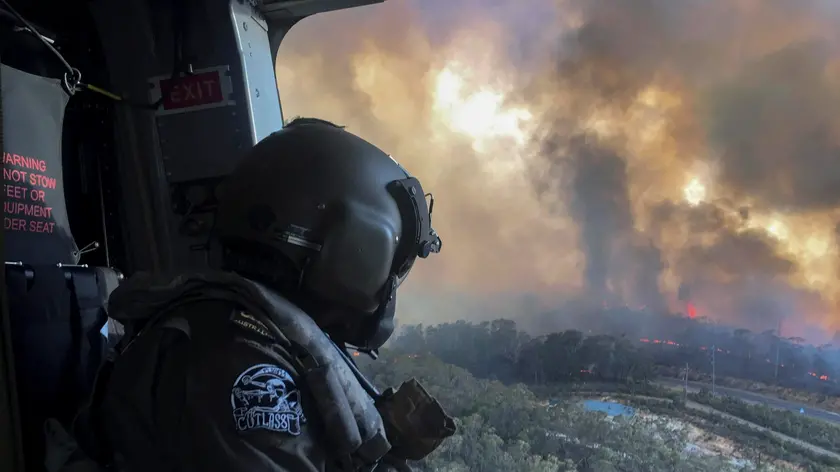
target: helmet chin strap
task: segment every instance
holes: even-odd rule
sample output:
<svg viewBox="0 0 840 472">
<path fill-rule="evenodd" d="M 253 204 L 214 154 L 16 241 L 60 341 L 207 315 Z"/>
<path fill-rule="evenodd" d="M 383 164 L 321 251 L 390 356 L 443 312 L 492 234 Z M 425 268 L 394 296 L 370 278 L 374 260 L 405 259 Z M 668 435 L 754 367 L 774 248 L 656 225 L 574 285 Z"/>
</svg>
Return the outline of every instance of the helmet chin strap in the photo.
<svg viewBox="0 0 840 472">
<path fill-rule="evenodd" d="M 375 359 L 378 355 L 377 350 L 384 344 L 394 331 L 394 323 L 396 304 L 396 292 L 398 285 L 398 279 L 397 275 L 392 273 L 389 277 L 386 283 L 379 306 L 362 329 L 365 343 L 363 346 L 358 346 L 358 351 L 369 355 Z"/>
</svg>

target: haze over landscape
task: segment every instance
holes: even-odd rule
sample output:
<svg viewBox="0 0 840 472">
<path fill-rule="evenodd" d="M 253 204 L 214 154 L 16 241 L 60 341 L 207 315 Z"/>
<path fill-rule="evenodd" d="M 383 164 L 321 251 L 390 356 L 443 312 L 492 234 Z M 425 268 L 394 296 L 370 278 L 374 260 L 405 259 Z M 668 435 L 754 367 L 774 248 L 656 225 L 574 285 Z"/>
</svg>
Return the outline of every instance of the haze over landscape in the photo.
<svg viewBox="0 0 840 472">
<path fill-rule="evenodd" d="M 285 117 L 315 116 L 335 121 L 392 153 L 435 194 L 434 225 L 445 241 L 443 253 L 417 265 L 403 292 L 399 310 L 405 323 L 529 316 L 564 306 L 622 306 L 659 312 L 686 313 L 758 331 L 775 328 L 782 319 L 784 336 L 801 336 L 815 343 L 828 342 L 840 325 L 838 224 L 840 211 L 840 7 L 830 0 L 718 0 L 696 1 L 642 0 L 415 0 L 389 0 L 384 4 L 315 16 L 294 27 L 279 51 L 277 73 Z"/>
</svg>

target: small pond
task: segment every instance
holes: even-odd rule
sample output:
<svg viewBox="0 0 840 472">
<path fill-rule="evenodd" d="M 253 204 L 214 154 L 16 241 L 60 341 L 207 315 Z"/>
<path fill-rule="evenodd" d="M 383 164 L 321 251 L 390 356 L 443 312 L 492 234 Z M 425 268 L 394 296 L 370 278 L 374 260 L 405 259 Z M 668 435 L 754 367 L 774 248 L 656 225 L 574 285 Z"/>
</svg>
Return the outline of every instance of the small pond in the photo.
<svg viewBox="0 0 840 472">
<path fill-rule="evenodd" d="M 605 413 L 610 416 L 634 416 L 635 410 L 631 407 L 613 402 L 600 401 L 596 400 L 586 400 L 582 402 L 585 409 L 589 411 L 596 411 Z"/>
</svg>

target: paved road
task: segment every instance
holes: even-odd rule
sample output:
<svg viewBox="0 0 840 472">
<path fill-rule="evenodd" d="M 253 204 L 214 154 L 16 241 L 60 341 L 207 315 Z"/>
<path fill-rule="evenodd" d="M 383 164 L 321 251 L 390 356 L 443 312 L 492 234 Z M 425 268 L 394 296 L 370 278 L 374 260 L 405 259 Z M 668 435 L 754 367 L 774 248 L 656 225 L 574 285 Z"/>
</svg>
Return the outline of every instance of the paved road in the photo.
<svg viewBox="0 0 840 472">
<path fill-rule="evenodd" d="M 840 414 L 789 401 L 751 392 L 735 389 L 725 387 L 717 386 L 715 391 L 748 402 L 762 404 L 771 407 L 799 413 L 800 409 L 804 410 L 804 415 L 830 422 L 840 425 Z M 660 379 L 656 381 L 666 387 L 683 389 L 683 382 L 676 379 Z M 710 384 L 695 382 L 688 382 L 689 391 L 696 392 L 702 388 L 711 389 Z"/>
<path fill-rule="evenodd" d="M 758 425 L 737 417 L 711 408 L 705 405 L 689 401 L 685 405 L 692 409 L 704 411 L 713 414 L 730 419 L 731 421 L 735 421 L 753 429 L 771 434 L 780 440 L 796 444 L 813 452 L 831 457 L 840 461 L 840 454 L 828 450 L 816 445 L 797 439 Z"/>
</svg>

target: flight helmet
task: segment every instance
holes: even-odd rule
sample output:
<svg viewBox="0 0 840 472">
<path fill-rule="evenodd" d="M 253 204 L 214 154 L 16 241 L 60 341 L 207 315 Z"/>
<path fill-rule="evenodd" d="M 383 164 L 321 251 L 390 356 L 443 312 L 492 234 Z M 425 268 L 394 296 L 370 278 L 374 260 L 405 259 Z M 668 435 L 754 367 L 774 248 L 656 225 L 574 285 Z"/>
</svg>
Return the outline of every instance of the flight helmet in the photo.
<svg viewBox="0 0 840 472">
<path fill-rule="evenodd" d="M 272 287 L 309 312 L 317 320 L 320 312 L 338 313 L 341 323 L 329 333 L 336 341 L 353 345 L 364 351 L 379 349 L 393 332 L 397 289 L 409 273 L 417 257 L 424 258 L 441 250 L 441 240 L 431 226 L 432 199 L 429 204 L 421 184 L 396 161 L 374 145 L 330 122 L 311 118 L 298 118 L 257 144 L 218 188 L 216 194 L 218 202 L 214 233 L 224 249 L 225 263 L 228 269 Z"/>
</svg>

